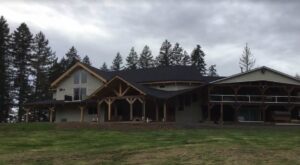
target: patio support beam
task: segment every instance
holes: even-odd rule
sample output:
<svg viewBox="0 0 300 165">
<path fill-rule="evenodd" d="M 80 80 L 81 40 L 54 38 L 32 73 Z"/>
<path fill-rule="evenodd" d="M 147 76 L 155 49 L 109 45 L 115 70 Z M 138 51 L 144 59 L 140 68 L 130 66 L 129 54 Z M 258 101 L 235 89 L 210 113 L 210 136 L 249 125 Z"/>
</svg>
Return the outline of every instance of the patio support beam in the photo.
<svg viewBox="0 0 300 165">
<path fill-rule="evenodd" d="M 30 108 L 24 108 L 24 109 L 26 112 L 25 118 L 25 122 L 28 123 L 29 119 L 29 114 Z"/>
<path fill-rule="evenodd" d="M 101 104 L 102 104 L 104 100 L 100 100 L 99 102 L 98 100 L 97 107 L 97 123 L 100 123 L 100 112 Z"/>
<path fill-rule="evenodd" d="M 159 121 L 159 106 L 157 100 L 156 102 L 156 108 L 155 106 L 156 112 L 156 121 Z"/>
<path fill-rule="evenodd" d="M 110 98 L 106 98 L 108 99 L 105 99 L 106 104 L 107 102 L 108 108 L 108 121 L 111 121 L 111 106 L 114 100 Z"/>
<path fill-rule="evenodd" d="M 126 98 L 126 99 L 130 106 L 130 121 L 134 120 L 133 119 L 133 105 L 136 100 L 136 98 Z"/>
<path fill-rule="evenodd" d="M 220 107 L 221 105 L 220 110 L 220 124 L 223 125 L 223 103 L 221 103 Z"/>
<path fill-rule="evenodd" d="M 83 122 L 84 120 L 84 111 L 85 107 L 83 106 L 78 107 L 80 108 L 80 115 L 81 113 L 80 118 L 80 122 Z"/>
<path fill-rule="evenodd" d="M 142 105 L 143 103 L 143 115 L 145 121 L 146 119 L 146 101 L 144 99 Z"/>
<path fill-rule="evenodd" d="M 167 104 L 165 100 L 164 103 L 163 107 L 164 117 L 163 122 L 166 122 L 167 120 Z"/>
<path fill-rule="evenodd" d="M 49 110 L 49 114 L 50 114 L 49 118 L 49 122 L 52 123 L 53 121 L 53 113 L 55 110 L 55 108 L 54 107 L 50 107 Z"/>
</svg>

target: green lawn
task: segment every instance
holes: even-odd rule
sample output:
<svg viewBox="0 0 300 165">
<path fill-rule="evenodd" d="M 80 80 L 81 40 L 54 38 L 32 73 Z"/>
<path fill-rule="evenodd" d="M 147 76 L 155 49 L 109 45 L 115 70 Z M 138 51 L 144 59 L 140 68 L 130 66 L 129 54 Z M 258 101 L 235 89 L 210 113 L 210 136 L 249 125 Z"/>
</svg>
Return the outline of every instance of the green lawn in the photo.
<svg viewBox="0 0 300 165">
<path fill-rule="evenodd" d="M 0 125 L 0 164 L 108 164 L 213 164 L 292 164 L 290 165 L 300 164 L 300 127 L 291 127 L 281 128 L 267 127 L 215 128 L 160 130 L 142 130 L 116 131 L 93 128 L 66 129 L 58 128 L 55 124 L 22 124 Z"/>
</svg>

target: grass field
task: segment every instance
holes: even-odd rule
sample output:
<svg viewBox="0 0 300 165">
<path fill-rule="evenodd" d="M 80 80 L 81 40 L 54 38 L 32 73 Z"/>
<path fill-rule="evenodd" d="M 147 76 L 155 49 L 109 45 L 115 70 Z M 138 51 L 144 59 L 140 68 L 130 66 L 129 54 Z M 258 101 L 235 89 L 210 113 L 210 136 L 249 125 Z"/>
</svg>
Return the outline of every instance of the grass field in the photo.
<svg viewBox="0 0 300 165">
<path fill-rule="evenodd" d="M 105 130 L 97 128 L 81 128 L 75 129 L 67 128 L 59 128 L 53 124 L 24 124 L 0 125 L 0 164 L 108 164 L 213 164 L 292 164 L 290 165 L 300 164 L 300 127 L 294 127 L 284 128 L 266 127 L 216 128 L 185 129 L 159 130 L 133 130 L 121 131 Z"/>
</svg>

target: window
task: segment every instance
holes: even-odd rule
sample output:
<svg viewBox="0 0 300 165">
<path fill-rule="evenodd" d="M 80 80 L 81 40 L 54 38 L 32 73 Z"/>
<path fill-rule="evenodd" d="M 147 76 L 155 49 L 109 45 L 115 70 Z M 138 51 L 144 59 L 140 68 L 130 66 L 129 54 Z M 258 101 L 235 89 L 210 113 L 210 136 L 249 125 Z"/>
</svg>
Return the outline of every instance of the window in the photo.
<svg viewBox="0 0 300 165">
<path fill-rule="evenodd" d="M 87 83 L 87 73 L 84 71 L 82 71 L 81 74 L 81 82 L 82 84 Z"/>
<path fill-rule="evenodd" d="M 79 72 L 75 72 L 74 77 L 74 84 L 79 84 L 79 78 L 80 76 Z"/>
<path fill-rule="evenodd" d="M 86 88 L 74 88 L 74 100 L 82 100 L 86 98 Z"/>
<path fill-rule="evenodd" d="M 80 84 L 81 83 L 82 84 L 87 83 L 87 72 L 83 71 L 77 71 L 76 73 L 75 71 L 74 78 L 74 84 Z"/>
<path fill-rule="evenodd" d="M 80 88 L 74 88 L 74 100 L 80 100 Z"/>
</svg>

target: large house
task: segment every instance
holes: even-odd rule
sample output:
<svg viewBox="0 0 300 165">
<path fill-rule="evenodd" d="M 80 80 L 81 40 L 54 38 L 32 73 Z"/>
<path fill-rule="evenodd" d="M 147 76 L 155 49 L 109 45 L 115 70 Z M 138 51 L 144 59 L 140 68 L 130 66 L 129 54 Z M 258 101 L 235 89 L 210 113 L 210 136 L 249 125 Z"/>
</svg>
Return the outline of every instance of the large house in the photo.
<svg viewBox="0 0 300 165">
<path fill-rule="evenodd" d="M 195 123 L 199 122 L 212 121 L 220 123 L 224 121 L 239 122 L 266 122 L 283 121 L 288 122 L 299 119 L 300 87 L 300 81 L 291 76 L 266 67 L 262 67 L 254 69 L 248 72 L 238 74 L 227 77 L 218 77 L 202 76 L 195 67 L 189 66 L 174 66 L 132 70 L 114 71 L 102 71 L 93 67 L 77 62 L 56 80 L 51 85 L 53 92 L 53 100 L 38 101 L 25 104 L 25 109 L 27 113 L 26 121 L 28 121 L 28 114 L 31 110 L 38 109 L 45 109 L 49 110 L 49 118 L 50 122 L 110 122 L 131 121 L 162 122 Z"/>
</svg>

